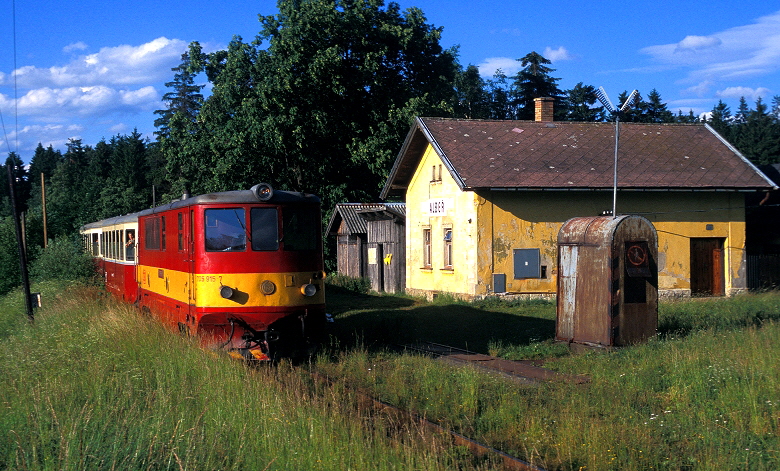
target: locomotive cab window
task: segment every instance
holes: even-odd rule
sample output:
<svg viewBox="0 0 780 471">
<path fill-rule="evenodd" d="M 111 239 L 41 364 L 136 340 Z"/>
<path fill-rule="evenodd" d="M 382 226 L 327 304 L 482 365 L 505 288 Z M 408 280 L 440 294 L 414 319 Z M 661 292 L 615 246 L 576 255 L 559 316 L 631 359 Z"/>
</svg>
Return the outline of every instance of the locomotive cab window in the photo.
<svg viewBox="0 0 780 471">
<path fill-rule="evenodd" d="M 252 208 L 250 213 L 251 223 L 251 241 L 252 249 L 258 251 L 274 251 L 279 249 L 279 242 L 278 213 L 276 208 Z"/>
<path fill-rule="evenodd" d="M 246 247 L 246 232 L 245 213 L 243 208 L 228 208 L 224 209 L 205 209 L 205 216 L 206 223 L 205 232 L 205 247 L 207 251 L 245 251 Z"/>
<path fill-rule="evenodd" d="M 318 246 L 318 230 L 320 222 L 320 216 L 318 211 L 313 208 L 298 208 L 288 207 L 283 209 L 283 240 L 284 250 L 289 251 L 305 251 L 316 250 Z"/>
<path fill-rule="evenodd" d="M 160 249 L 160 218 L 150 218 L 145 221 L 144 230 L 144 245 L 145 249 L 158 250 Z"/>
</svg>

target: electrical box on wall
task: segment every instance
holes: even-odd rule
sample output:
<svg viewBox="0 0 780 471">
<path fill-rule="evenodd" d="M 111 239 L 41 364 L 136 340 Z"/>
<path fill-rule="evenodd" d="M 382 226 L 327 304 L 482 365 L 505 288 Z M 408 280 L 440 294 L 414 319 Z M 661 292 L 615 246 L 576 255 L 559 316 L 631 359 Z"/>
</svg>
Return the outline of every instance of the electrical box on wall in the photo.
<svg viewBox="0 0 780 471">
<path fill-rule="evenodd" d="M 531 249 L 513 249 L 513 259 L 514 279 L 535 278 L 541 278 L 541 258 L 540 249 L 536 248 Z"/>
<path fill-rule="evenodd" d="M 558 277 L 556 339 L 560 341 L 607 347 L 628 345 L 642 342 L 655 335 L 658 316 L 658 304 L 657 233 L 651 222 L 640 216 L 600 216 L 573 218 L 564 223 L 558 235 Z"/>
<path fill-rule="evenodd" d="M 506 274 L 502 274 L 494 273 L 493 276 L 493 293 L 505 293 L 507 288 L 506 283 Z"/>
</svg>

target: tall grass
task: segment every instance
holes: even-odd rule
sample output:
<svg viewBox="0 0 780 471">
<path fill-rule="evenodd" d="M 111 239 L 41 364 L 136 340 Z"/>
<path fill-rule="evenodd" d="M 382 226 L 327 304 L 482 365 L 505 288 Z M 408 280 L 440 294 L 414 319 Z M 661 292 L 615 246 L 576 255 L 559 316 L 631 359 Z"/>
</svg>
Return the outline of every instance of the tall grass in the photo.
<svg viewBox="0 0 780 471">
<path fill-rule="evenodd" d="M 0 306 L 5 332 L 0 344 L 0 469 L 47 470 L 74 470 L 97 469 L 246 470 L 449 469 L 459 466 L 446 448 L 432 448 L 409 438 L 415 433 L 393 438 L 381 421 L 368 428 L 346 395 L 311 385 L 298 371 L 285 367 L 252 369 L 228 358 L 202 349 L 192 340 L 167 332 L 154 322 L 141 318 L 131 307 L 115 304 L 93 288 L 75 287 L 55 300 L 48 296 L 48 307 L 38 311 L 34 325 L 11 319 L 12 315 L 25 319 L 18 299 L 5 298 Z"/>
<path fill-rule="evenodd" d="M 473 369 L 452 367 L 428 358 L 366 349 L 340 353 L 335 361 L 322 361 L 320 367 L 361 387 L 367 388 L 391 403 L 407 407 L 505 451 L 547 468 L 564 470 L 729 469 L 780 470 L 780 324 L 773 320 L 780 314 L 780 294 L 768 293 L 713 301 L 696 300 L 661 306 L 662 335 L 647 344 L 615 351 L 559 356 L 545 365 L 564 372 L 588 375 L 592 382 L 584 385 L 561 383 L 525 385 Z M 540 342 L 521 339 L 517 347 L 528 348 L 549 343 L 542 334 Z M 529 312 L 518 306 L 517 316 L 527 316 Z M 511 349 L 511 341 L 503 340 L 504 347 Z"/>
<path fill-rule="evenodd" d="M 554 306 L 549 303 L 471 304 L 459 301 L 427 303 L 405 297 L 341 295 L 340 303 L 328 308 L 337 315 L 336 341 L 348 346 L 317 358 L 316 368 L 399 405 L 550 470 L 743 469 L 780 470 L 780 322 L 780 295 L 772 293 L 713 301 L 696 300 L 662 305 L 659 323 L 662 335 L 644 345 L 618 350 L 548 358 L 546 366 L 568 373 L 589 375 L 590 384 L 523 384 L 470 368 L 458 368 L 424 357 L 396 353 L 379 348 L 380 342 L 477 338 L 474 349 L 502 348 L 511 351 L 552 348 Z M 386 420 L 366 420 L 367 412 L 354 407 L 353 398 L 345 388 L 316 384 L 284 363 L 275 368 L 252 369 L 200 348 L 193 340 L 175 335 L 88 287 L 70 287 L 57 298 L 60 285 L 40 286 L 47 307 L 38 312 L 34 326 L 26 322 L 19 293 L 0 300 L 0 468 L 40 470 L 113 469 L 491 469 L 491 465 L 462 459 L 457 450 L 424 441 L 420 431 Z M 362 348 L 353 338 L 370 340 Z"/>
</svg>

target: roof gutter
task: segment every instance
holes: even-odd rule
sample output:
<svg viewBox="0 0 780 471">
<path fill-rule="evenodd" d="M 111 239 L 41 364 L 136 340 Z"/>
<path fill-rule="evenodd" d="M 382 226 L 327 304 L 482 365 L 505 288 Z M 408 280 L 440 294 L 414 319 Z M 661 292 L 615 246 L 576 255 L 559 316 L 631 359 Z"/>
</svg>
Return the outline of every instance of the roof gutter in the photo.
<svg viewBox="0 0 780 471">
<path fill-rule="evenodd" d="M 492 191 L 517 192 L 612 192 L 613 188 L 567 188 L 547 187 L 543 188 L 525 187 L 466 187 L 463 191 L 481 191 L 485 190 Z M 677 192 L 681 193 L 700 192 L 738 192 L 747 193 L 759 191 L 767 191 L 767 188 L 699 188 L 695 189 L 691 188 L 624 188 L 618 187 L 618 191 L 637 192 Z"/>
</svg>

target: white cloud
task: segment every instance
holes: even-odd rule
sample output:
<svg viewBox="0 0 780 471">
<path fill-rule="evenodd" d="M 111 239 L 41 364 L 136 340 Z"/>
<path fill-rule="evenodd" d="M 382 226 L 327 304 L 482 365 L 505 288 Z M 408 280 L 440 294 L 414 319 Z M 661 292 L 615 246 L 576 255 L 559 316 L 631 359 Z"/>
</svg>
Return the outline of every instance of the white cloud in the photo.
<svg viewBox="0 0 780 471">
<path fill-rule="evenodd" d="M 67 54 L 76 51 L 86 50 L 88 47 L 84 42 L 78 41 L 80 42 L 73 43 L 68 45 L 63 48 L 63 52 Z"/>
<path fill-rule="evenodd" d="M 110 131 L 115 134 L 121 134 L 125 132 L 129 129 L 127 125 L 124 123 L 117 123 L 109 128 Z"/>
<path fill-rule="evenodd" d="M 689 35 L 677 44 L 674 52 L 679 53 L 689 51 L 695 52 L 720 46 L 722 42 L 719 38 L 712 36 L 701 36 Z"/>
<path fill-rule="evenodd" d="M 122 103 L 126 105 L 147 107 L 148 104 L 154 103 L 155 105 L 159 104 L 160 98 L 156 90 L 153 86 L 147 86 L 137 90 L 121 90 L 119 93 Z"/>
<path fill-rule="evenodd" d="M 780 11 L 770 15 L 759 18 L 752 24 L 732 28 L 706 36 L 688 36 L 676 43 L 643 48 L 640 52 L 649 55 L 655 62 L 676 68 L 690 69 L 688 80 L 700 82 L 707 80 L 721 81 L 768 75 L 780 69 Z"/>
<path fill-rule="evenodd" d="M 760 87 L 755 89 L 741 86 L 736 86 L 734 87 L 729 87 L 725 89 L 717 91 L 715 95 L 719 98 L 731 98 L 738 99 L 744 96 L 747 101 L 754 101 L 761 97 L 766 102 L 770 96 L 770 90 L 764 87 Z"/>
<path fill-rule="evenodd" d="M 500 69 L 505 75 L 509 76 L 516 75 L 521 68 L 520 62 L 515 59 L 506 57 L 491 57 L 493 58 L 488 58 L 478 65 L 480 71 L 480 75 L 484 77 L 491 77 Z"/>
<path fill-rule="evenodd" d="M 136 90 L 122 89 L 117 89 L 105 86 L 87 86 L 83 87 L 51 88 L 46 87 L 29 91 L 18 100 L 18 110 L 20 115 L 32 116 L 39 120 L 47 122 L 64 122 L 74 115 L 82 115 L 103 114 L 113 112 L 135 113 L 156 109 L 160 103 L 159 95 L 153 86 L 147 86 Z"/>
<path fill-rule="evenodd" d="M 70 138 L 80 138 L 81 134 L 84 130 L 83 126 L 71 124 L 48 124 L 44 125 L 27 125 L 21 128 L 17 134 L 15 131 L 10 132 L 8 141 L 12 146 L 27 143 L 27 148 L 22 150 L 33 151 L 39 142 L 46 148 L 50 145 L 54 148 L 63 148 Z M 5 147 L 6 143 L 0 139 L 0 143 Z"/>
<path fill-rule="evenodd" d="M 704 81 L 696 85 L 687 88 L 681 91 L 681 95 L 686 96 L 694 96 L 703 97 L 709 95 L 710 91 L 714 84 L 713 82 L 708 80 L 709 81 Z"/>
<path fill-rule="evenodd" d="M 551 47 L 546 47 L 544 50 L 543 56 L 553 62 L 565 60 L 571 60 L 574 58 L 562 45 L 556 49 L 552 49 Z"/>
<path fill-rule="evenodd" d="M 188 45 L 182 40 L 161 37 L 147 43 L 137 46 L 124 45 L 101 48 L 99 52 L 86 55 L 80 55 L 66 65 L 43 68 L 24 66 L 15 71 L 19 87 L 31 89 L 49 87 L 60 88 L 65 87 L 108 86 L 142 84 L 169 79 L 171 75 L 171 68 L 179 64 L 182 53 L 186 51 Z M 0 84 L 7 84 L 12 78 L 11 74 L 0 78 Z M 76 43 L 65 48 L 70 51 L 75 50 L 83 43 Z"/>
</svg>

